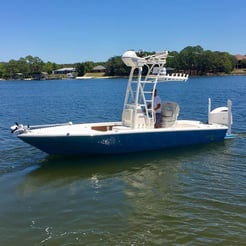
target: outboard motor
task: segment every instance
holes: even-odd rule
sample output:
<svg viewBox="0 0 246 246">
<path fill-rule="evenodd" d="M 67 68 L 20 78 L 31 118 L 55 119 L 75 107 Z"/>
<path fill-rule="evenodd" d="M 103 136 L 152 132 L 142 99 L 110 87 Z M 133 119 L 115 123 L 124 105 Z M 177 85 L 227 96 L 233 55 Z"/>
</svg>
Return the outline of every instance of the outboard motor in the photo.
<svg viewBox="0 0 246 246">
<path fill-rule="evenodd" d="M 231 109 L 232 104 L 231 100 L 228 100 L 227 105 L 227 107 L 218 107 L 211 111 L 211 100 L 209 97 L 208 101 L 209 105 L 208 106 L 208 123 L 211 124 L 215 123 L 216 124 L 220 124 L 228 126 L 228 134 L 231 134 L 231 126 L 233 123 L 233 121 Z"/>
<path fill-rule="evenodd" d="M 210 112 L 209 119 L 209 124 L 215 123 L 224 125 L 228 125 L 228 107 L 219 107 L 215 109 Z"/>
</svg>

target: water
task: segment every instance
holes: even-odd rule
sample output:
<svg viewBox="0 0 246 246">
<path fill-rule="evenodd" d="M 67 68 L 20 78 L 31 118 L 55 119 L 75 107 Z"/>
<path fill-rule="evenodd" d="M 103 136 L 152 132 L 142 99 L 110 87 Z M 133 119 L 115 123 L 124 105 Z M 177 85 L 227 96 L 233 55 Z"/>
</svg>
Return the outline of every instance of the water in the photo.
<svg viewBox="0 0 246 246">
<path fill-rule="evenodd" d="M 242 76 L 219 77 L 192 78 L 186 83 L 169 83 L 158 86 L 158 91 L 163 100 L 177 101 L 181 108 L 180 117 L 207 121 L 207 98 L 212 97 L 212 107 L 225 106 L 227 98 L 232 99 L 234 120 L 233 131 L 235 138 L 219 143 L 168 150 L 126 155 L 66 158 L 50 156 L 22 142 L 9 132 L 9 127 L 16 122 L 28 124 L 44 124 L 48 123 L 112 121 L 120 119 L 127 80 L 123 79 L 116 79 L 43 81 L 16 81 L 0 82 L 0 236 L 0 245 L 179 245 L 245 245 L 246 237 L 246 138 L 245 110 L 246 106 L 245 92 L 246 88 L 246 77 Z"/>
</svg>

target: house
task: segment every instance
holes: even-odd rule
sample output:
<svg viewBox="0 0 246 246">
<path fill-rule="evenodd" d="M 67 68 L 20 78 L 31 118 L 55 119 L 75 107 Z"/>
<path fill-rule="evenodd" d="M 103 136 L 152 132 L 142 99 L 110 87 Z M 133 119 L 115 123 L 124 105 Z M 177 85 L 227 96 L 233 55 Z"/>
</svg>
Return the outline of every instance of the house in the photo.
<svg viewBox="0 0 246 246">
<path fill-rule="evenodd" d="M 244 59 L 245 60 L 246 60 L 246 56 L 245 56 L 238 54 L 239 55 L 235 55 L 235 57 L 237 61 L 237 63 L 236 68 L 239 69 L 244 67 L 242 63 L 246 64 L 245 63 Z"/>
<path fill-rule="evenodd" d="M 48 79 L 48 73 L 46 72 L 41 72 L 39 73 L 34 73 L 33 75 L 33 79 L 36 80 L 44 80 Z"/>
<path fill-rule="evenodd" d="M 106 71 L 106 68 L 104 66 L 100 65 L 96 66 L 92 69 L 93 70 L 91 71 L 96 73 L 97 72 L 101 73 Z"/>
<path fill-rule="evenodd" d="M 70 67 L 66 67 L 68 68 L 63 68 L 55 70 L 52 71 L 52 74 L 70 74 L 76 71 L 76 68 Z"/>
</svg>

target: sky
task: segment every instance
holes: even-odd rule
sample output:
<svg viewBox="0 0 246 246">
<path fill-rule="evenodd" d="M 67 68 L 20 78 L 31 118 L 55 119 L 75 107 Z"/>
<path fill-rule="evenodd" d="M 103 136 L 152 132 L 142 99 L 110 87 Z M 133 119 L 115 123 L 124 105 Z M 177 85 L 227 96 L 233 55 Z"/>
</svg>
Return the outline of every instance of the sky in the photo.
<svg viewBox="0 0 246 246">
<path fill-rule="evenodd" d="M 239 54 L 246 55 L 246 0 L 153 0 L 149 1 L 131 0 L 47 0 L 1 0 L 0 25 L 0 61 L 7 62 L 12 59 L 17 60 L 22 57 L 31 56 L 38 57 L 45 62 L 54 62 L 58 64 L 65 64 L 89 61 L 100 62 L 106 61 L 112 57 L 121 55 L 127 50 L 161 51 L 166 50 L 179 52 L 186 47 L 200 45 L 204 50 L 219 51 L 225 51 L 234 55 Z"/>
</svg>

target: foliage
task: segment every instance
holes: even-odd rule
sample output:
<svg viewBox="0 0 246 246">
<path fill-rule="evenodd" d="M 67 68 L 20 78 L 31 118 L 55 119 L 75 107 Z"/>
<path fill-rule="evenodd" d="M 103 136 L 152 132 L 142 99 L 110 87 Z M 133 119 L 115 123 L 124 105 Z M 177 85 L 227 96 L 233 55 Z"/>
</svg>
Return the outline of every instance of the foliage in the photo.
<svg viewBox="0 0 246 246">
<path fill-rule="evenodd" d="M 181 70 L 191 75 L 204 75 L 209 74 L 228 73 L 232 72 L 235 67 L 237 63 L 235 57 L 226 52 L 222 52 L 216 51 L 215 52 L 208 50 L 204 51 L 201 46 L 189 46 L 185 48 L 179 53 L 174 52 L 174 60 L 168 59 L 167 65 L 172 67 L 179 71 Z M 173 55 L 173 52 L 170 53 Z"/>
<path fill-rule="evenodd" d="M 167 60 L 167 67 L 171 67 L 176 72 L 185 72 L 191 75 L 201 75 L 225 73 L 230 73 L 238 66 L 238 62 L 235 57 L 226 52 L 205 50 L 200 46 L 188 46 L 179 52 L 175 51 L 170 51 Z M 0 62 L 0 78 L 11 79 L 35 78 L 35 75 L 40 74 L 43 72 L 50 74 L 57 69 L 68 65 L 59 65 L 51 62 L 44 62 L 38 57 L 33 57 L 29 55 L 24 58 L 20 58 L 19 60 L 11 60 L 8 62 Z M 105 75 L 110 76 L 128 76 L 131 69 L 123 63 L 120 56 L 115 56 L 102 63 L 95 63 L 90 61 L 74 64 L 68 64 L 76 69 L 78 76 L 82 76 L 87 73 L 90 73 L 96 65 L 102 65 L 106 67 L 106 71 Z M 136 52 L 138 56 L 142 57 L 154 54 L 154 52 L 141 51 Z M 241 68 L 246 68 L 246 59 L 239 62 Z"/>
<path fill-rule="evenodd" d="M 45 63 L 44 62 L 43 69 L 43 70 L 41 71 L 46 72 L 49 74 L 53 73 L 51 72 L 58 69 L 59 67 L 60 66 L 55 63 L 49 62 Z"/>
<path fill-rule="evenodd" d="M 41 59 L 37 57 L 33 57 L 29 55 L 30 56 L 24 57 L 26 58 L 21 58 L 18 60 L 11 60 L 7 63 L 2 63 L 0 69 L 0 75 L 1 73 L 3 78 L 8 78 L 12 79 L 21 78 L 31 77 L 36 74 L 42 72 L 40 71 L 45 71 L 44 68 L 44 64 L 45 64 Z"/>
<path fill-rule="evenodd" d="M 88 62 L 80 63 L 75 64 L 75 66 L 78 76 L 84 76 L 86 73 L 90 73 L 97 64 L 98 66 L 98 64 L 91 61 L 86 61 Z"/>
<path fill-rule="evenodd" d="M 122 60 L 120 56 L 116 56 L 109 59 L 106 64 L 106 75 L 109 76 L 125 76 L 129 75 L 130 68 L 125 65 Z"/>
<path fill-rule="evenodd" d="M 75 65 L 76 69 L 76 70 L 78 74 L 78 76 L 84 76 L 85 72 L 85 67 L 84 63 L 78 63 Z"/>
</svg>

